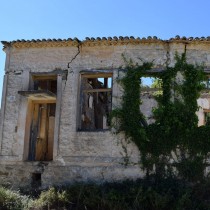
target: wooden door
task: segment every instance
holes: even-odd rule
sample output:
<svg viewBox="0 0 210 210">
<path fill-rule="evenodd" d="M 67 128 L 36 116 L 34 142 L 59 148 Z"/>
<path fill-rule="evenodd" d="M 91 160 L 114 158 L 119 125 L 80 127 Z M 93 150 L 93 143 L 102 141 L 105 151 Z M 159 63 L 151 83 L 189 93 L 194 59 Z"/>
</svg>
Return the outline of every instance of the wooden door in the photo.
<svg viewBox="0 0 210 210">
<path fill-rule="evenodd" d="M 53 147 L 54 133 L 55 111 L 55 104 L 46 104 L 34 103 L 33 105 L 32 122 L 31 120 L 30 137 L 29 158 L 29 160 L 34 161 L 48 161 L 53 159 Z"/>
</svg>

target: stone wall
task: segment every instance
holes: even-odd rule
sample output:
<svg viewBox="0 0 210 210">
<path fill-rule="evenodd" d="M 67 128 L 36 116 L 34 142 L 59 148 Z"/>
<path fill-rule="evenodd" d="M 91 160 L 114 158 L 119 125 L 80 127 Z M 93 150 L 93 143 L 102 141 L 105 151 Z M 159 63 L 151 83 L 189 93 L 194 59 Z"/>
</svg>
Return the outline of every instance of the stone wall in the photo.
<svg viewBox="0 0 210 210">
<path fill-rule="evenodd" d="M 71 183 L 75 181 L 112 181 L 126 179 L 134 179 L 144 176 L 144 171 L 140 170 L 139 164 L 139 151 L 133 143 L 127 144 L 122 133 L 117 135 L 110 130 L 93 132 L 78 131 L 79 105 L 80 77 L 80 72 L 87 70 L 111 70 L 113 74 L 112 101 L 112 107 L 119 106 L 122 94 L 122 89 L 116 80 L 123 75 L 119 68 L 125 65 L 122 55 L 140 64 L 144 61 L 153 62 L 156 69 L 164 69 L 165 65 L 173 66 L 175 61 L 174 58 L 176 52 L 183 53 L 186 49 L 188 61 L 192 63 L 204 63 L 207 69 L 210 67 L 210 47 L 209 43 L 195 42 L 186 44 L 185 42 L 174 42 L 152 41 L 150 42 L 139 42 L 135 44 L 129 42 L 124 44 L 113 43 L 108 45 L 97 44 L 88 46 L 89 45 L 80 43 L 76 46 L 37 46 L 39 45 L 17 47 L 15 45 L 6 46 L 5 51 L 7 54 L 6 66 L 5 70 L 6 80 L 4 88 L 5 95 L 2 99 L 5 107 L 1 117 L 3 118 L 0 158 L 0 177 L 1 183 L 11 185 L 15 187 L 26 186 L 30 186 L 33 181 L 32 174 L 41 174 L 42 187 L 57 184 Z M 46 162 L 30 162 L 24 160 L 24 149 L 25 141 L 23 137 L 25 132 L 22 125 L 26 118 L 26 110 L 23 110 L 22 105 L 27 101 L 16 92 L 20 90 L 25 90 L 27 81 L 25 75 L 28 72 L 51 72 L 56 70 L 68 72 L 66 79 L 62 80 L 62 94 L 58 144 L 57 154 L 52 161 Z M 143 96 L 143 103 L 140 109 L 151 119 L 152 117 L 152 108 L 157 105 L 155 99 L 147 96 Z M 130 156 L 130 163 L 126 168 L 124 165 L 125 152 L 122 147 L 122 144 L 127 146 L 127 155 Z"/>
</svg>

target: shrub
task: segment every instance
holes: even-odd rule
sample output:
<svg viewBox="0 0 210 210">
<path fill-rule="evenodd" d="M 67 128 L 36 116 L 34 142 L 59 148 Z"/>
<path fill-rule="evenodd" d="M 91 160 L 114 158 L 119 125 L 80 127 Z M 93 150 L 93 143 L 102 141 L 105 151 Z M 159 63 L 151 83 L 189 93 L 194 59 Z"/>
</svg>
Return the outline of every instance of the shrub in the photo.
<svg viewBox="0 0 210 210">
<path fill-rule="evenodd" d="M 30 198 L 28 196 L 24 196 L 22 195 L 18 192 L 7 189 L 3 187 L 0 187 L 0 209 L 5 210 L 20 210 L 27 209 L 28 203 L 30 202 Z"/>
<path fill-rule="evenodd" d="M 59 208 L 65 206 L 66 203 L 68 203 L 68 198 L 67 200 L 66 192 L 64 191 L 60 192 L 54 188 L 51 188 L 46 191 L 41 192 L 41 193 L 38 199 L 36 199 L 30 202 L 29 207 L 29 208 L 38 209 L 43 209 L 48 208 L 46 209 L 55 208 L 53 207 Z"/>
</svg>

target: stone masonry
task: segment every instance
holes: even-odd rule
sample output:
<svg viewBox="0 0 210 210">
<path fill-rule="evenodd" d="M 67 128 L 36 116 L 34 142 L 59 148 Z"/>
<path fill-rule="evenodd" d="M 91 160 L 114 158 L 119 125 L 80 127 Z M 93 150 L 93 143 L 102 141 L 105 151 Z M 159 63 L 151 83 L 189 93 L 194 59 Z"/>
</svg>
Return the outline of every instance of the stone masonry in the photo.
<svg viewBox="0 0 210 210">
<path fill-rule="evenodd" d="M 174 57 L 176 53 L 180 54 L 186 51 L 188 61 L 193 64 L 204 64 L 206 73 L 210 72 L 210 38 L 181 38 L 177 37 L 169 40 L 161 40 L 154 37 L 143 39 L 130 37 L 96 38 L 87 38 L 83 42 L 77 39 L 29 40 L 19 40 L 10 42 L 2 41 L 6 55 L 5 71 L 1 110 L 0 139 L 0 183 L 14 187 L 29 187 L 37 184 L 40 188 L 55 185 L 61 185 L 81 181 L 92 181 L 96 182 L 113 181 L 143 177 L 145 173 L 139 167 L 139 151 L 133 143 L 126 144 L 123 134 L 114 134 L 111 129 L 86 130 L 78 129 L 84 117 L 81 112 L 81 77 L 85 76 L 90 85 L 95 81 L 91 78 L 100 77 L 106 77 L 108 73 L 112 79 L 112 108 L 119 106 L 123 90 L 116 81 L 123 75 L 122 68 L 125 64 L 122 55 L 140 64 L 144 61 L 154 62 L 153 71 L 163 71 L 166 65 L 173 66 L 175 61 Z M 31 114 L 32 104 L 40 103 L 44 104 L 52 103 L 56 104 L 56 110 L 51 119 L 55 119 L 52 131 L 54 141 L 50 143 L 52 148 L 52 159 L 29 160 L 29 152 L 32 122 L 35 115 Z M 56 96 L 51 97 L 47 91 L 39 92 L 34 90 L 31 84 L 35 84 L 35 81 L 50 81 L 52 77 L 56 82 Z M 155 100 L 144 95 L 141 110 L 151 118 L 152 108 L 157 105 Z M 99 90 L 89 90 L 87 97 L 97 96 L 101 101 L 105 96 Z M 130 164 L 125 167 L 124 162 L 125 153 L 122 144 L 127 146 L 127 154 L 130 158 Z M 206 109 L 210 109 L 209 99 L 199 99 L 199 104 L 203 103 Z M 198 111 L 201 117 L 200 124 L 202 124 L 204 113 L 202 109 Z M 104 92 L 108 90 L 104 81 Z M 40 94 L 37 100 L 33 94 Z M 92 110 L 92 104 L 87 108 Z M 37 120 L 39 125 L 41 119 Z M 40 110 L 44 107 L 39 106 Z"/>
</svg>

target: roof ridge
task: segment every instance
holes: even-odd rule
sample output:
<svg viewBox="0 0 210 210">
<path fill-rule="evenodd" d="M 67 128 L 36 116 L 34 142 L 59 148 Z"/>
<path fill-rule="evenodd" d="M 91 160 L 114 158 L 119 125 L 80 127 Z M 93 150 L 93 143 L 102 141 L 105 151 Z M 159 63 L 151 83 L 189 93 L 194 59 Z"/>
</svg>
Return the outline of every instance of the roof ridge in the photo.
<svg viewBox="0 0 210 210">
<path fill-rule="evenodd" d="M 54 39 L 33 39 L 29 40 L 21 39 L 10 41 L 1 41 L 1 42 L 4 46 L 4 48 L 11 46 L 13 46 L 18 48 L 22 47 L 20 45 L 23 47 L 32 47 L 38 44 L 41 45 L 38 47 L 44 46 L 41 44 L 46 44 L 49 46 L 53 43 L 54 46 L 77 46 L 83 44 L 86 46 L 90 46 L 94 45 L 94 46 L 100 43 L 104 43 L 107 42 L 109 43 L 105 45 L 120 44 L 132 43 L 136 44 L 142 42 L 181 42 L 202 41 L 210 41 L 210 36 L 204 37 L 184 37 L 186 36 L 181 37 L 178 35 L 173 38 L 168 39 L 164 40 L 159 38 L 155 36 L 141 37 L 143 38 L 131 36 L 122 36 L 116 37 L 118 36 L 110 37 L 95 37 L 97 38 L 91 37 L 86 37 L 85 40 L 80 40 L 76 37 L 72 39 L 72 38 L 63 39 L 57 38 L 59 39 L 52 38 Z"/>
</svg>

